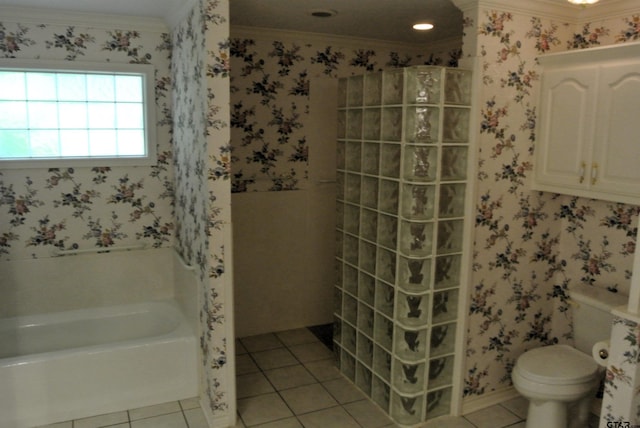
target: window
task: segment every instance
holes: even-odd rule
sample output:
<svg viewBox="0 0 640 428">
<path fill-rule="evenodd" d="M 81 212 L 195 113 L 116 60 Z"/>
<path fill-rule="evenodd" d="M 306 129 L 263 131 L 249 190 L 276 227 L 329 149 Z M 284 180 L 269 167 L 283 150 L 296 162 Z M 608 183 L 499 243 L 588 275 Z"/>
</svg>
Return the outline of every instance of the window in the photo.
<svg viewBox="0 0 640 428">
<path fill-rule="evenodd" d="M 28 62 L 13 59 L 0 61 L 0 168 L 47 167 L 77 165 L 95 166 L 128 165 L 146 165 L 155 163 L 154 83 L 152 65 L 120 64 L 54 63 L 46 61 Z"/>
</svg>

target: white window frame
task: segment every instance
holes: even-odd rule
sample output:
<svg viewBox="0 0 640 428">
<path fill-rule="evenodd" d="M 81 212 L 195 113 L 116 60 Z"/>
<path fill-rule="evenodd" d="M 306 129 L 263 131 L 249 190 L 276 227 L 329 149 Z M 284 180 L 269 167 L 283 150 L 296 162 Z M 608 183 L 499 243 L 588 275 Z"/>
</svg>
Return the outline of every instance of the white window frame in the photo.
<svg viewBox="0 0 640 428">
<path fill-rule="evenodd" d="M 0 158 L 0 169 L 43 168 L 70 167 L 138 166 L 153 165 L 157 164 L 156 145 L 155 80 L 154 76 L 155 70 L 153 65 L 145 64 L 91 63 L 87 62 L 67 61 L 4 59 L 0 59 L 0 71 L 49 72 L 73 72 L 83 74 L 124 74 L 141 76 L 143 81 L 143 101 L 145 154 L 140 156 L 109 156 L 26 158 Z"/>
</svg>

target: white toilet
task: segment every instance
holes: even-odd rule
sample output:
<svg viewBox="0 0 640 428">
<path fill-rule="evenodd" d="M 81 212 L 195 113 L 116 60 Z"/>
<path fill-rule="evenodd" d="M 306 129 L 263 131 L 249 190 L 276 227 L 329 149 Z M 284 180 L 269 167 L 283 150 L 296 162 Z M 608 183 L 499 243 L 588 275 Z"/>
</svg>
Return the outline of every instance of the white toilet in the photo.
<svg viewBox="0 0 640 428">
<path fill-rule="evenodd" d="M 515 388 L 521 395 L 529 400 L 526 428 L 549 428 L 586 427 L 591 404 L 601 380 L 604 369 L 592 356 L 592 348 L 598 341 L 609 340 L 613 318 L 611 312 L 613 308 L 627 303 L 627 297 L 585 284 L 572 288 L 570 296 L 572 303 L 575 348 L 567 345 L 552 345 L 529 350 L 519 357 L 512 372 L 512 380 Z"/>
</svg>

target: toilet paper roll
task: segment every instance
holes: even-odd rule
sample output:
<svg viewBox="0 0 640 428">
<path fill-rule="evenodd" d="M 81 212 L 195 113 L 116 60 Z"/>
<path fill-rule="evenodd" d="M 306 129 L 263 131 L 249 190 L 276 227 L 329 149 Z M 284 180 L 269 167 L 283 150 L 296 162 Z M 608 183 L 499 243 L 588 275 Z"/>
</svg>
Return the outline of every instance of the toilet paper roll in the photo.
<svg viewBox="0 0 640 428">
<path fill-rule="evenodd" d="M 592 355 L 594 359 L 600 366 L 605 367 L 607 366 L 607 362 L 609 354 L 609 341 L 600 341 L 595 344 L 592 349 Z"/>
</svg>

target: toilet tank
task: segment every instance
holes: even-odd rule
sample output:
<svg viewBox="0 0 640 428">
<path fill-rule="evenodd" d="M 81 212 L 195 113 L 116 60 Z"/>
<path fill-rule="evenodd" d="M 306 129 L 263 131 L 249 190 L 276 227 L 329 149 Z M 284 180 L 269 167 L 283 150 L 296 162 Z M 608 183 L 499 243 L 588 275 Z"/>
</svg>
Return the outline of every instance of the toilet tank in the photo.
<svg viewBox="0 0 640 428">
<path fill-rule="evenodd" d="M 590 355 L 594 344 L 599 341 L 606 340 L 610 338 L 613 316 L 610 311 L 616 307 L 627 304 L 628 297 L 620 294 L 611 292 L 604 288 L 580 284 L 570 289 L 570 298 L 572 302 L 573 321 L 575 348 Z"/>
</svg>

